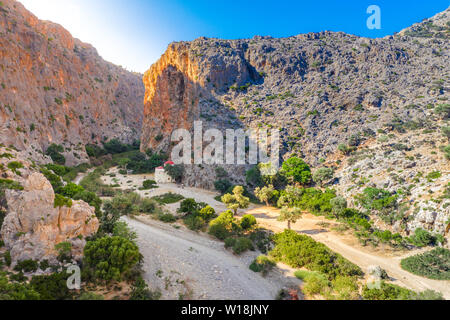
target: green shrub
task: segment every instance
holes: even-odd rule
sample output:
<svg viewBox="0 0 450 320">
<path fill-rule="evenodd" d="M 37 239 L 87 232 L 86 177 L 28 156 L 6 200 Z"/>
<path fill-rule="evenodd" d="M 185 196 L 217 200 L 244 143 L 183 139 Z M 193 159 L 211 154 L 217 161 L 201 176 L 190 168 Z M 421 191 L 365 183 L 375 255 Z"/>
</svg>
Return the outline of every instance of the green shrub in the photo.
<svg viewBox="0 0 450 320">
<path fill-rule="evenodd" d="M 143 183 L 143 188 L 141 189 L 146 190 L 147 190 L 155 188 L 157 188 L 157 184 L 156 181 L 152 180 L 145 180 Z"/>
<path fill-rule="evenodd" d="M 106 151 L 100 147 L 96 145 L 89 144 L 85 146 L 85 148 L 86 152 L 90 158 L 91 157 L 96 158 L 106 154 Z"/>
<path fill-rule="evenodd" d="M 359 295 L 359 287 L 355 277 L 338 276 L 331 282 L 331 286 L 333 290 L 332 299 L 335 300 L 359 300 L 360 296 Z"/>
<path fill-rule="evenodd" d="M 215 217 L 215 210 L 211 206 L 207 205 L 199 211 L 199 215 L 203 220 L 208 221 Z"/>
<path fill-rule="evenodd" d="M 232 237 L 229 237 L 224 240 L 225 249 L 226 248 L 231 248 L 235 245 L 236 241 L 236 238 Z"/>
<path fill-rule="evenodd" d="M 20 173 L 19 169 L 25 168 L 24 167 L 24 165 L 20 162 L 16 161 L 12 161 L 8 163 L 7 167 L 16 174 L 19 175 L 20 175 Z"/>
<path fill-rule="evenodd" d="M 254 250 L 253 244 L 251 240 L 245 237 L 240 237 L 239 239 L 238 237 L 232 247 L 234 253 L 239 255 L 240 254 L 248 250 Z"/>
<path fill-rule="evenodd" d="M 58 193 L 64 196 L 69 198 L 73 198 L 75 195 L 84 191 L 84 189 L 83 187 L 73 183 L 68 183 L 67 185 L 63 187 L 58 190 Z"/>
<path fill-rule="evenodd" d="M 233 226 L 236 222 L 236 220 L 234 217 L 233 213 L 229 210 L 220 214 L 216 219 L 212 220 L 209 224 L 209 233 L 219 239 L 222 240 L 226 239 L 232 232 Z"/>
<path fill-rule="evenodd" d="M 445 300 L 442 294 L 442 293 L 434 291 L 435 290 L 425 290 L 425 291 L 417 293 L 412 294 L 409 298 L 411 300 Z"/>
<path fill-rule="evenodd" d="M 209 234 L 221 240 L 225 240 L 227 236 L 229 236 L 231 233 L 227 226 L 227 224 L 222 221 L 217 221 L 216 223 L 214 219 L 213 221 L 210 222 L 209 229 Z"/>
<path fill-rule="evenodd" d="M 145 281 L 142 277 L 138 277 L 138 278 L 134 283 L 132 287 L 132 291 L 130 296 L 130 300 L 158 300 L 160 296 L 161 295 L 157 292 L 152 292 L 148 287 L 148 286 Z"/>
<path fill-rule="evenodd" d="M 67 300 L 72 298 L 72 295 L 70 291 L 67 286 L 67 281 L 69 274 L 64 271 L 60 273 L 54 273 L 50 275 L 45 275 L 33 276 L 30 282 L 31 287 L 37 292 L 39 293 L 41 300 Z"/>
<path fill-rule="evenodd" d="M 93 293 L 94 292 L 83 292 L 78 298 L 78 300 L 84 300 L 91 301 L 100 300 L 104 300 L 104 297 L 102 295 Z"/>
<path fill-rule="evenodd" d="M 413 244 L 418 247 L 423 247 L 431 245 L 436 243 L 436 237 L 434 236 L 426 230 L 425 230 L 421 228 L 417 228 L 414 232 L 414 234 L 409 237 L 409 242 Z"/>
<path fill-rule="evenodd" d="M 205 225 L 206 222 L 205 221 L 202 217 L 195 215 L 188 215 L 184 220 L 185 225 L 191 230 L 196 231 L 202 229 Z"/>
<path fill-rule="evenodd" d="M 12 260 L 11 256 L 10 251 L 6 251 L 3 256 L 6 266 L 11 266 Z"/>
<path fill-rule="evenodd" d="M 27 284 L 11 283 L 8 280 L 8 278 L 4 272 L 0 272 L 0 300 L 40 300 L 40 294 L 34 290 L 31 286 Z"/>
<path fill-rule="evenodd" d="M 312 178 L 311 171 L 310 167 L 301 159 L 296 157 L 291 157 L 283 163 L 282 168 L 282 173 L 292 182 L 297 182 L 303 185 L 309 184 Z"/>
<path fill-rule="evenodd" d="M 72 200 L 63 196 L 59 194 L 55 194 L 54 204 L 54 208 L 60 208 L 65 206 L 70 208 L 71 206 L 72 208 Z"/>
<path fill-rule="evenodd" d="M 275 261 L 266 256 L 261 255 L 256 258 L 249 267 L 251 271 L 257 272 L 261 272 L 263 276 L 267 275 L 276 265 Z"/>
<path fill-rule="evenodd" d="M 159 196 L 157 196 L 153 197 L 154 200 L 161 204 L 170 204 L 178 202 L 184 199 L 184 198 L 182 195 L 176 194 L 170 192 Z"/>
<path fill-rule="evenodd" d="M 179 183 L 182 181 L 184 173 L 184 166 L 182 165 L 166 165 L 165 168 L 166 173 L 177 183 Z"/>
<path fill-rule="evenodd" d="M 55 249 L 58 253 L 58 258 L 57 256 L 58 261 L 63 262 L 67 262 L 71 260 L 72 256 L 71 252 L 72 250 L 72 246 L 70 242 L 62 242 L 55 245 Z"/>
<path fill-rule="evenodd" d="M 113 236 L 115 236 L 126 239 L 132 241 L 136 240 L 137 236 L 136 232 L 132 231 L 129 227 L 127 223 L 123 221 L 119 221 L 115 223 L 113 230 Z"/>
<path fill-rule="evenodd" d="M 120 281 L 136 267 L 142 258 L 137 245 L 130 240 L 114 236 L 115 237 L 104 237 L 87 243 L 84 249 L 84 266 L 91 278 L 105 280 L 107 281 L 112 280 Z"/>
<path fill-rule="evenodd" d="M 47 149 L 46 151 L 46 155 L 50 156 L 54 163 L 58 164 L 59 165 L 64 165 L 66 161 L 65 157 L 61 154 L 64 152 L 64 147 L 60 145 L 55 144 L 51 144 Z"/>
<path fill-rule="evenodd" d="M 315 171 L 313 175 L 313 181 L 318 184 L 321 185 L 322 185 L 326 182 L 331 180 L 333 177 L 334 172 L 333 169 L 324 167 L 322 167 Z"/>
<path fill-rule="evenodd" d="M 398 196 L 392 194 L 388 191 L 383 189 L 371 188 L 365 188 L 362 194 L 358 195 L 356 198 L 363 207 L 369 210 L 385 211 L 397 207 L 397 200 Z"/>
<path fill-rule="evenodd" d="M 391 284 L 382 281 L 377 285 L 370 285 L 372 286 L 364 285 L 362 292 L 362 297 L 366 300 L 407 300 L 413 293 L 413 291 Z"/>
<path fill-rule="evenodd" d="M 362 275 L 362 270 L 358 267 L 338 254 L 332 251 L 324 245 L 314 240 L 309 236 L 297 234 L 296 232 L 289 230 L 285 230 L 284 232 L 274 235 L 273 239 L 275 244 L 275 248 L 269 254 L 277 261 L 283 262 L 295 268 L 306 268 L 312 271 L 317 271 L 326 274 L 330 279 L 334 279 L 337 275 L 348 276 L 358 276 Z"/>
<path fill-rule="evenodd" d="M 401 265 L 403 269 L 408 271 L 414 274 L 428 278 L 438 280 L 450 280 L 450 250 L 443 248 L 436 248 L 431 251 L 420 254 L 406 258 L 401 261 Z"/>
<path fill-rule="evenodd" d="M 158 219 L 163 222 L 168 223 L 172 223 L 176 221 L 178 219 L 175 216 L 169 213 L 163 214 L 165 213 L 162 213 L 158 215 Z"/>
<path fill-rule="evenodd" d="M 25 260 L 18 262 L 16 266 L 14 268 L 15 271 L 21 271 L 29 273 L 31 272 L 35 272 L 38 270 L 39 266 L 38 262 L 33 260 L 28 259 L 30 260 Z"/>
<path fill-rule="evenodd" d="M 181 202 L 180 207 L 178 210 L 179 213 L 192 214 L 197 214 L 201 208 L 202 209 L 204 206 L 204 204 L 197 203 L 193 198 L 187 198 Z"/>
<path fill-rule="evenodd" d="M 225 179 L 219 179 L 221 180 L 216 180 L 214 183 L 215 189 L 221 193 L 221 194 L 225 194 L 230 187 L 232 187 L 232 183 L 229 180 Z"/>
<path fill-rule="evenodd" d="M 242 229 L 246 230 L 250 229 L 257 224 L 256 218 L 252 215 L 251 214 L 247 214 L 243 216 L 240 221 L 240 225 L 242 228 Z"/>
<path fill-rule="evenodd" d="M 155 212 L 158 207 L 158 206 L 157 202 L 151 199 L 145 198 L 144 198 L 139 206 L 140 212 L 145 213 L 155 213 Z"/>
</svg>

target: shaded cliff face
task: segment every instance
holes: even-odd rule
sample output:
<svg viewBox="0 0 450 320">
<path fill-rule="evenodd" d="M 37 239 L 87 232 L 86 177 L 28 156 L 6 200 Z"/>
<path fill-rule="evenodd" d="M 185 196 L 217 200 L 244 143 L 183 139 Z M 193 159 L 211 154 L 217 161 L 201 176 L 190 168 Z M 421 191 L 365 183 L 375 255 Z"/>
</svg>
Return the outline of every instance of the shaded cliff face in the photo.
<svg viewBox="0 0 450 320">
<path fill-rule="evenodd" d="M 140 75 L 134 74 L 103 60 L 93 47 L 74 38 L 62 27 L 53 23 L 39 20 L 22 6 L 19 2 L 11 0 L 3 0 L 0 10 L 0 144 L 11 145 L 23 151 L 26 156 L 39 160 L 50 143 L 65 145 L 68 164 L 75 164 L 86 160 L 84 145 L 90 143 L 98 143 L 103 139 L 120 138 L 124 143 L 139 139 L 142 125 L 144 89 Z"/>
<path fill-rule="evenodd" d="M 342 33 L 327 32 L 306 34 L 288 38 L 257 37 L 247 40 L 226 40 L 201 38 L 191 42 L 172 43 L 165 54 L 143 77 L 146 89 L 142 149 L 167 148 L 170 134 L 177 127 L 190 128 L 194 119 L 212 122 L 219 128 L 224 125 L 269 128 L 279 128 L 282 141 L 282 154 L 287 155 L 294 153 L 301 155 L 314 165 L 333 154 L 341 143 L 358 145 L 375 135 L 376 130 L 413 122 L 422 125 L 434 114 L 428 106 L 443 103 L 448 96 L 449 54 L 449 10 L 396 36 L 379 39 L 368 39 Z"/>
<path fill-rule="evenodd" d="M 173 130 L 181 128 L 191 130 L 195 120 L 205 120 L 205 127 L 223 128 L 228 127 L 235 128 L 241 125 L 234 123 L 235 114 L 223 106 L 216 92 L 219 88 L 227 87 L 231 84 L 231 80 L 243 83 L 258 81 L 259 77 L 253 67 L 239 53 L 224 57 L 221 52 L 216 52 L 210 56 L 201 55 L 202 45 L 208 44 L 199 40 L 192 43 L 183 42 L 171 44 L 163 55 L 145 74 L 143 79 L 146 90 L 144 104 L 144 119 L 141 148 L 143 151 L 148 149 L 157 150 L 167 150 L 170 143 L 170 136 Z M 213 117 L 205 118 L 208 113 L 212 113 Z M 227 123 L 226 118 L 232 122 Z"/>
</svg>

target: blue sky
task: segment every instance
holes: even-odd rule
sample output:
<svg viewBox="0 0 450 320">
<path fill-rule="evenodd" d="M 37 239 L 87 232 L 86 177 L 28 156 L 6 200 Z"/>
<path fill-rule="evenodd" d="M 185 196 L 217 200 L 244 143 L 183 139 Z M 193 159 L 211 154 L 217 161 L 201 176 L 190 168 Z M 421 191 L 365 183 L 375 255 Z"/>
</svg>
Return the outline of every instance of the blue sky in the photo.
<svg viewBox="0 0 450 320">
<path fill-rule="evenodd" d="M 450 6 L 450 0 L 313 0 L 298 0 L 294 1 L 280 0 L 226 0 L 87 0 L 19 0 L 30 10 L 40 18 L 60 23 L 76 37 L 95 46 L 103 58 L 133 71 L 144 72 L 158 59 L 171 41 L 192 40 L 201 36 L 231 39 L 250 38 L 256 35 L 269 35 L 275 37 L 285 37 L 310 32 L 317 32 L 325 30 L 340 31 L 367 37 L 381 37 L 391 34 L 444 10 Z M 378 5 L 381 10 L 381 30 L 369 30 L 365 24 L 369 16 L 366 12 L 369 5 Z"/>
</svg>

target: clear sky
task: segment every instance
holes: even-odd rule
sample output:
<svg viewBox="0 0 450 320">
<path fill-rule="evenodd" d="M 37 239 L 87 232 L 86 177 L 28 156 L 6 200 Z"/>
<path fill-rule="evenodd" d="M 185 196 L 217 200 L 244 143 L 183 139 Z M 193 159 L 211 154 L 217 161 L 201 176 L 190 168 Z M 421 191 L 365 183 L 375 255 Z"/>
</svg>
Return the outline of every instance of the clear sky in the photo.
<svg viewBox="0 0 450 320">
<path fill-rule="evenodd" d="M 156 61 L 165 50 L 168 44 L 174 41 L 192 40 L 202 36 L 229 39 L 250 38 L 256 35 L 269 35 L 275 37 L 285 37 L 310 32 L 317 32 L 325 30 L 340 31 L 367 37 L 381 37 L 392 34 L 446 9 L 450 6 L 450 0 L 267 0 L 80 0 L 18 0 L 41 19 L 50 20 L 61 24 L 76 37 L 95 46 L 103 58 L 133 71 L 144 72 Z M 378 5 L 381 10 L 381 30 L 369 30 L 365 24 L 369 16 L 366 12 L 369 5 Z"/>
</svg>

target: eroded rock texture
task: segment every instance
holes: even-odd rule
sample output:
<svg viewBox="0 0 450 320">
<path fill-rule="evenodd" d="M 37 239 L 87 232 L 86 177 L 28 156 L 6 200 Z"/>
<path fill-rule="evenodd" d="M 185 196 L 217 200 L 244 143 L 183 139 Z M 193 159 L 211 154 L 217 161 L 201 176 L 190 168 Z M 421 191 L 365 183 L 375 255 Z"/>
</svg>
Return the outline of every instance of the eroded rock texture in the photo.
<svg viewBox="0 0 450 320">
<path fill-rule="evenodd" d="M 410 232 L 420 227 L 443 234 L 449 218 L 449 162 L 442 151 L 449 141 L 442 134 L 442 126 L 448 126 L 448 111 L 450 66 L 449 36 L 450 32 L 450 8 L 443 12 L 395 35 L 377 39 L 371 39 L 335 32 L 312 33 L 278 39 L 258 36 L 247 40 L 227 40 L 200 38 L 194 41 L 173 43 L 156 63 L 143 75 L 146 90 L 141 150 L 171 150 L 170 135 L 175 128 L 192 129 L 193 121 L 202 119 L 204 129 L 249 128 L 278 129 L 281 137 L 281 155 L 284 159 L 294 154 L 303 158 L 316 169 L 323 166 L 335 169 L 335 189 L 349 200 L 368 187 L 384 188 L 398 195 L 403 206 L 376 219 L 378 225 L 396 232 Z M 213 188 L 212 181 L 220 179 L 210 165 L 190 165 L 186 170 L 185 183 L 195 186 Z M 246 183 L 242 180 L 244 168 L 235 166 L 224 166 L 234 183 Z M 429 180 L 426 175 L 438 171 L 442 174 L 439 178 Z M 355 151 L 350 155 L 341 153 L 339 146 Z"/>
<path fill-rule="evenodd" d="M 84 145 L 91 143 L 98 143 L 103 139 L 118 138 L 124 142 L 131 142 L 139 139 L 142 125 L 144 89 L 140 75 L 132 73 L 105 61 L 99 56 L 95 48 L 72 37 L 69 32 L 57 24 L 39 20 L 18 2 L 13 0 L 3 0 L 0 12 L 0 143 L 15 146 L 27 156 L 42 161 L 42 153 L 52 143 L 65 145 L 68 165 L 76 164 L 87 160 Z"/>
<path fill-rule="evenodd" d="M 69 242 L 72 246 L 72 254 L 75 260 L 81 260 L 86 238 L 96 233 L 99 226 L 99 222 L 95 215 L 95 209 L 83 201 L 74 201 L 71 207 L 64 206 L 55 208 L 54 204 L 55 194 L 49 181 L 40 173 L 35 171 L 30 163 L 19 158 L 17 152 L 0 148 L 0 155 L 9 154 L 13 156 L 9 159 L 5 158 L 0 159 L 2 166 L 1 172 L 4 186 L 6 181 L 12 181 L 21 188 L 5 188 L 0 207 L 6 214 L 1 227 L 0 235 L 11 255 L 13 266 L 19 261 L 31 259 L 32 260 L 55 262 L 58 255 L 55 246 L 62 242 Z M 14 171 L 7 169 L 10 162 L 19 162 L 23 164 L 23 168 Z"/>
</svg>

